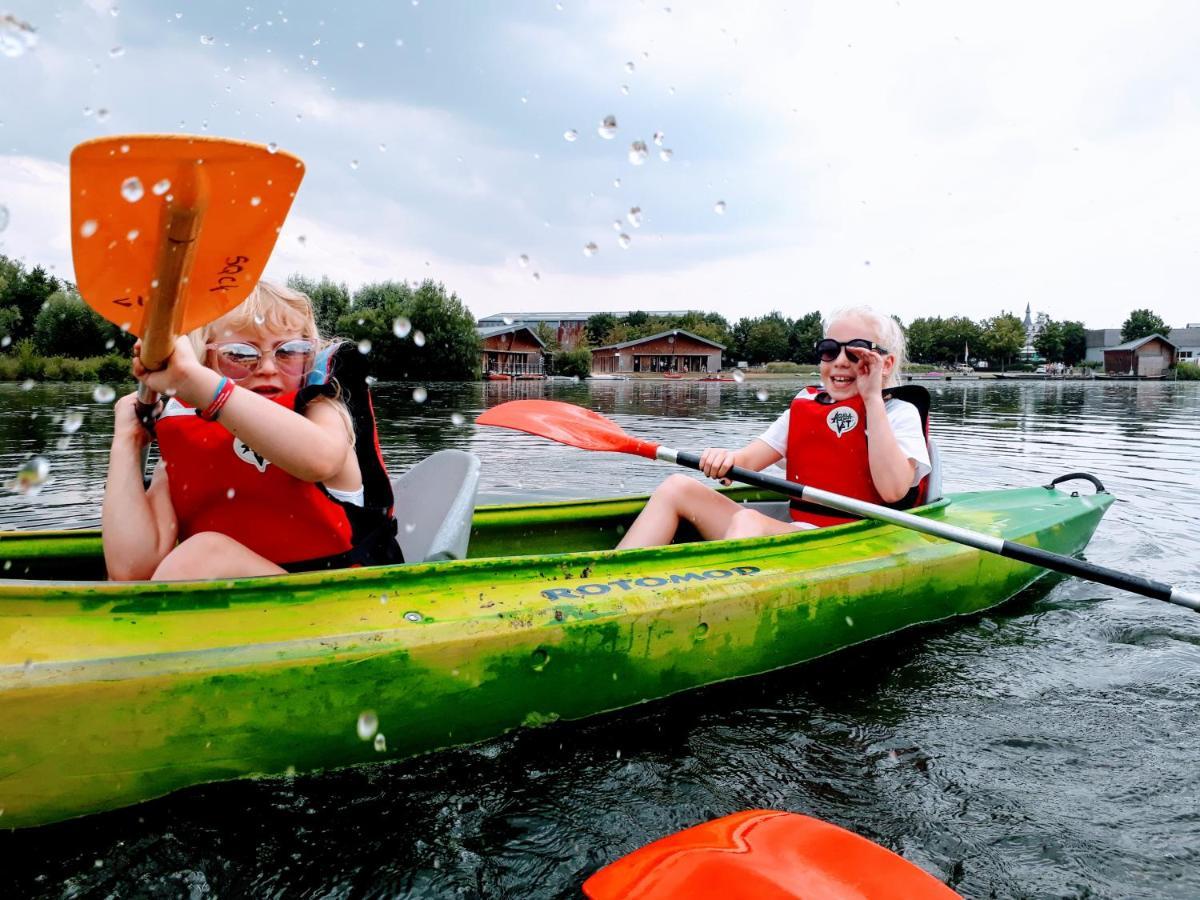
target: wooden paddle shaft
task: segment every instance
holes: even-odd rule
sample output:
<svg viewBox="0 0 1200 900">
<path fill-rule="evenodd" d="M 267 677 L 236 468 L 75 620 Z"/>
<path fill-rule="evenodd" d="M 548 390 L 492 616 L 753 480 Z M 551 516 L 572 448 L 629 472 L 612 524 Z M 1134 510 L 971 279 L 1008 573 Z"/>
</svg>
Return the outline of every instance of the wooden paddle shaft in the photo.
<svg viewBox="0 0 1200 900">
<path fill-rule="evenodd" d="M 148 370 L 160 369 L 173 352 L 174 341 L 179 332 L 183 311 L 184 288 L 189 275 L 203 216 L 203 207 L 198 205 L 170 206 L 167 211 L 166 232 L 156 267 L 156 277 L 151 286 L 145 324 L 141 338 L 140 360 Z M 139 404 L 151 407 L 157 400 L 157 394 L 142 384 L 138 390 Z"/>
</svg>

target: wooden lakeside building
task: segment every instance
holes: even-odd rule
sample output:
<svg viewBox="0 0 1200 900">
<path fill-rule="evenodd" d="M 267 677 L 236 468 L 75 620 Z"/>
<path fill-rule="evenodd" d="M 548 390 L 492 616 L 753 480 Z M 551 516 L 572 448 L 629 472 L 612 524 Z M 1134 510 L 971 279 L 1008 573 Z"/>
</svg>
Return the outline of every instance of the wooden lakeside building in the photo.
<svg viewBox="0 0 1200 900">
<path fill-rule="evenodd" d="M 477 320 L 477 328 L 482 329 L 523 325 L 533 329 L 544 326 L 542 333 L 546 335 L 548 329 L 557 343 L 565 350 L 575 349 L 584 339 L 588 319 L 598 313 L 592 312 L 549 311 L 545 312 L 505 312 L 493 314 Z M 651 318 L 659 317 L 670 319 L 683 317 L 688 314 L 689 310 L 648 310 L 644 313 Z M 618 320 L 626 317 L 633 311 L 617 310 L 609 313 Z"/>
<path fill-rule="evenodd" d="M 1135 376 L 1143 378 L 1163 378 L 1176 359 L 1177 346 L 1157 333 L 1137 340 L 1127 342 L 1103 351 L 1105 373 L 1110 376 Z"/>
<path fill-rule="evenodd" d="M 476 327 L 481 343 L 480 358 L 481 372 L 485 377 L 490 374 L 519 375 L 544 375 L 545 345 L 532 329 L 523 325 L 502 325 L 495 327 Z"/>
<path fill-rule="evenodd" d="M 592 349 L 592 372 L 596 374 L 640 373 L 716 373 L 721 370 L 724 345 L 680 329 L 674 329 L 645 337 Z"/>
</svg>

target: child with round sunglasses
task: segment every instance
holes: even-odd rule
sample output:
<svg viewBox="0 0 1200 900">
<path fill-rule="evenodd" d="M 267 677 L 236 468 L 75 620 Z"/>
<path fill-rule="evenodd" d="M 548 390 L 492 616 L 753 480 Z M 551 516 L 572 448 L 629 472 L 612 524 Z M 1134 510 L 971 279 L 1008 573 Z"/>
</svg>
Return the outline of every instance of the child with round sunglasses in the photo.
<svg viewBox="0 0 1200 900">
<path fill-rule="evenodd" d="M 784 460 L 789 480 L 879 504 L 905 508 L 921 503 L 923 482 L 932 470 L 926 437 L 929 394 L 921 387 L 898 386 L 907 348 L 899 323 L 864 306 L 835 313 L 815 348 L 820 360 L 821 388 L 806 388 L 765 432 L 741 449 L 708 448 L 701 456 L 701 470 L 711 478 L 722 480 L 733 465 L 757 471 Z M 670 476 L 654 493 L 618 546 L 622 549 L 669 544 L 682 521 L 688 521 L 705 540 L 743 538 L 789 532 L 852 521 L 834 511 L 793 500 L 789 521 L 781 521 L 737 503 L 692 478 L 681 474 Z"/>
<path fill-rule="evenodd" d="M 103 545 L 110 579 L 125 580 L 241 577 L 402 561 L 396 542 L 390 483 L 380 455 L 366 378 L 366 360 L 353 344 L 321 340 L 310 301 L 306 295 L 264 281 L 234 310 L 177 342 L 164 368 L 149 372 L 134 354 L 134 376 L 166 399 L 155 426 L 161 456 L 148 489 L 144 488 L 140 453 L 151 438 L 137 418 L 132 394 L 118 401 L 102 518 Z"/>
</svg>

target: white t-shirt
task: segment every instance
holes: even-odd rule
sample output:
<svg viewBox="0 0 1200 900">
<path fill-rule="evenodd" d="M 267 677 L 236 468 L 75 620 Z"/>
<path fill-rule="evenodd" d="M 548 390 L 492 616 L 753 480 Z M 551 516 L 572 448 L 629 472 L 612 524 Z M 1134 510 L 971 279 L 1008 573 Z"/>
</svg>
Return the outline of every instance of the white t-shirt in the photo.
<svg viewBox="0 0 1200 900">
<path fill-rule="evenodd" d="M 916 486 L 931 470 L 929 455 L 919 412 L 913 404 L 894 398 L 885 401 L 885 411 L 895 437 L 900 448 L 916 466 L 912 486 Z M 757 438 L 767 444 L 786 458 L 788 432 L 790 421 L 790 407 Z M 812 400 L 812 395 L 803 390 L 797 398 Z"/>
</svg>

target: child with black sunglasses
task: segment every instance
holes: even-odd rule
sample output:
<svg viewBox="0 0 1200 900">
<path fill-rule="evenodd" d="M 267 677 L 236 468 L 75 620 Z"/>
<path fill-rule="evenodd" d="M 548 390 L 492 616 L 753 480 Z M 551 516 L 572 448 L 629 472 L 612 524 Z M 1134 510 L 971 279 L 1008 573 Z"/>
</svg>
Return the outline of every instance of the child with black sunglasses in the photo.
<svg viewBox="0 0 1200 900">
<path fill-rule="evenodd" d="M 134 353 L 134 377 L 167 398 L 154 427 L 162 456 L 147 490 L 142 483 L 141 450 L 151 438 L 135 414 L 133 394 L 118 400 L 102 518 L 103 545 L 110 579 L 125 580 L 241 577 L 399 561 L 390 484 L 379 452 L 367 386 L 365 359 L 353 344 L 321 340 L 308 296 L 262 281 L 245 302 L 212 323 L 177 341 L 164 368 L 148 372 Z"/>
<path fill-rule="evenodd" d="M 899 387 L 899 374 L 905 361 L 905 338 L 898 322 L 865 306 L 837 312 L 828 322 L 823 339 L 816 344 L 823 386 L 801 390 L 789 408 L 764 433 L 741 449 L 708 448 L 701 456 L 701 470 L 711 478 L 721 479 L 733 465 L 757 471 L 784 460 L 789 480 L 868 501 L 903 508 L 918 505 L 923 499 L 923 482 L 932 470 L 926 438 L 928 395 L 923 388 Z M 619 549 L 664 545 L 672 540 L 682 520 L 690 522 L 705 540 L 755 537 L 835 524 L 850 520 L 834 511 L 796 502 L 790 507 L 790 521 L 780 521 L 737 503 L 688 476 L 679 473 L 661 484 L 619 544 Z"/>
</svg>

